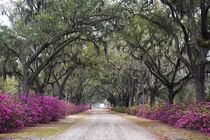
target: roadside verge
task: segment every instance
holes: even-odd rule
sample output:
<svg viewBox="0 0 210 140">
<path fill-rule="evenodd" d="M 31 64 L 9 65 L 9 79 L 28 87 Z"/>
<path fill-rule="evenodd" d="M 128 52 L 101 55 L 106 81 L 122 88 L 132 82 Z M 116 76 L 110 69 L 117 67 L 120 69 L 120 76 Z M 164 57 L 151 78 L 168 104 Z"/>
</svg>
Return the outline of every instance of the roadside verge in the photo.
<svg viewBox="0 0 210 140">
<path fill-rule="evenodd" d="M 0 139 L 4 140 L 19 139 L 40 139 L 51 136 L 59 134 L 63 132 L 79 121 L 83 120 L 85 118 L 90 114 L 89 111 L 85 111 L 87 112 L 84 112 L 76 114 L 72 114 L 68 116 L 64 119 L 62 119 L 56 122 L 51 122 L 48 124 L 40 124 L 34 127 L 28 127 L 22 130 L 12 133 L 0 134 Z"/>
<path fill-rule="evenodd" d="M 114 114 L 119 115 L 124 118 L 126 119 L 134 122 L 142 127 L 144 127 L 146 130 L 155 135 L 162 140 L 190 140 L 188 139 L 195 140 L 210 140 L 210 137 L 208 136 L 203 135 L 200 133 L 196 131 L 189 130 L 182 128 L 178 128 L 162 123 L 161 122 L 157 120 L 153 120 L 142 118 L 135 116 L 129 115 L 124 113 L 120 113 L 111 111 L 110 112 Z"/>
</svg>

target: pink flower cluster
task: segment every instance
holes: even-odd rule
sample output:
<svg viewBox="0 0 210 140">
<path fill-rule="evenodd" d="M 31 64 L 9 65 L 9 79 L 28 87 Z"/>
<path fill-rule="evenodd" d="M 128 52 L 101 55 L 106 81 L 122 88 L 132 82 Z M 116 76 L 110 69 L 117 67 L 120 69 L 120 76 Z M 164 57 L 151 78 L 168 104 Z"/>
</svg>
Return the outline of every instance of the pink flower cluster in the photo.
<svg viewBox="0 0 210 140">
<path fill-rule="evenodd" d="M 210 136 L 210 102 L 205 103 L 201 102 L 197 103 L 193 102 L 185 104 L 172 104 L 170 105 L 166 103 L 162 104 L 157 104 L 157 105 L 152 107 L 152 108 L 146 105 L 142 105 L 140 106 L 137 114 L 135 114 L 139 117 L 141 117 L 148 118 L 154 120 L 159 120 L 162 122 L 169 124 L 169 125 L 181 128 L 188 128 L 194 130 L 199 130 L 203 133 L 205 133 Z"/>
<path fill-rule="evenodd" d="M 85 111 L 90 109 L 90 106 L 80 105 L 70 104 L 71 108 L 70 114 L 74 114 Z"/>
<path fill-rule="evenodd" d="M 25 96 L 21 98 L 21 102 L 25 104 L 25 113 L 27 114 L 27 118 L 26 118 L 28 125 L 32 125 L 38 123 L 47 123 L 51 121 L 56 121 L 61 118 L 63 118 L 69 114 L 70 112 L 71 107 L 69 103 L 68 103 L 63 100 L 58 100 L 57 97 L 44 96 L 40 96 L 35 94 L 32 94 L 28 97 Z"/>
<path fill-rule="evenodd" d="M 25 123 L 26 114 L 25 111 L 25 105 L 21 103 L 19 99 L 14 96 L 6 95 L 0 95 L 0 132 L 7 132 L 11 130 L 11 131 L 20 129 L 24 127 Z"/>
<path fill-rule="evenodd" d="M 24 96 L 20 98 L 10 95 L 6 95 L 0 94 L 0 133 L 15 131 L 23 128 L 27 126 L 33 126 L 39 123 L 47 123 L 51 121 L 56 121 L 59 119 L 63 118 L 69 114 L 76 113 L 90 109 L 89 108 L 89 106 L 80 105 L 78 106 L 75 105 L 64 101 L 65 100 L 58 100 L 56 97 L 44 96 L 33 94 L 29 95 L 29 97 Z"/>
<path fill-rule="evenodd" d="M 105 108 L 111 110 L 113 108 L 111 107 L 107 107 Z"/>
</svg>

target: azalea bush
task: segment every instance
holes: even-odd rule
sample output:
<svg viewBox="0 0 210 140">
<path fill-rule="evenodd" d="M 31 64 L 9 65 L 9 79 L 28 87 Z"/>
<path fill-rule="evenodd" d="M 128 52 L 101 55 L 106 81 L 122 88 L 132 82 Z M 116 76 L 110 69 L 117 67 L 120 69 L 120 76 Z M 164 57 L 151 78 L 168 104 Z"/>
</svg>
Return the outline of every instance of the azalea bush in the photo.
<svg viewBox="0 0 210 140">
<path fill-rule="evenodd" d="M 181 128 L 186 128 L 194 130 L 198 130 L 209 135 L 210 135 L 210 102 L 189 102 L 191 103 L 181 104 L 171 104 L 163 103 L 154 105 L 156 106 L 151 107 L 148 105 L 142 105 L 130 107 L 113 107 L 112 110 L 118 112 L 124 113 L 124 112 L 131 115 L 135 115 L 139 117 L 147 118 L 153 120 L 160 120 L 161 122 L 169 124 L 169 125 Z"/>
<path fill-rule="evenodd" d="M 58 100 L 58 98 L 56 97 L 44 96 L 34 94 L 30 94 L 28 97 L 24 96 L 20 98 L 17 97 L 12 95 L 6 95 L 0 94 L 0 133 L 2 133 L 14 131 L 21 129 L 27 126 L 33 126 L 39 123 L 48 123 L 51 121 L 58 121 L 58 120 L 63 118 L 69 114 L 72 114 L 81 112 L 90 109 L 89 106 L 81 105 L 77 105 L 69 103 L 63 100 Z"/>
<path fill-rule="evenodd" d="M 135 114 L 139 117 L 141 117 L 148 118 L 154 120 L 159 120 L 164 123 L 181 128 L 188 128 L 194 130 L 199 130 L 204 133 L 207 133 L 207 135 L 210 135 L 210 102 L 205 103 L 203 102 L 196 103 L 194 102 L 190 102 L 192 103 L 182 104 L 172 104 L 170 105 L 166 103 L 160 104 L 158 104 L 152 107 L 152 108 L 147 105 L 141 105 L 137 114 Z"/>
<path fill-rule="evenodd" d="M 17 97 L 9 95 L 0 95 L 0 132 L 4 132 L 13 131 L 23 128 L 25 124 L 25 119 L 27 116 L 27 114 L 25 112 L 25 105 L 21 103 L 19 99 Z"/>
<path fill-rule="evenodd" d="M 80 105 L 70 104 L 71 108 L 70 113 L 73 114 L 85 111 L 90 109 L 90 106 Z"/>
<path fill-rule="evenodd" d="M 113 108 L 111 107 L 107 107 L 105 108 L 111 110 Z"/>
<path fill-rule="evenodd" d="M 63 118 L 70 113 L 71 109 L 71 104 L 66 102 L 63 100 L 58 100 L 57 97 L 44 96 L 33 94 L 32 94 L 27 97 L 25 96 L 21 98 L 21 100 L 24 104 L 25 102 L 25 111 L 27 114 L 27 125 L 32 125 L 38 123 L 47 123 L 51 121 L 56 121 L 59 119 Z"/>
</svg>

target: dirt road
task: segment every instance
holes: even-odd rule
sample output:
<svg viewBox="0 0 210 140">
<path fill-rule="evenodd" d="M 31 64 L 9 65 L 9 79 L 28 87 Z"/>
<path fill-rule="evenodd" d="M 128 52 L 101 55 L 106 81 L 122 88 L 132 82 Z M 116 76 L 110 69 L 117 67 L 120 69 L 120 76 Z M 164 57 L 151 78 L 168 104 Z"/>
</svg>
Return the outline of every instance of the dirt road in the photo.
<svg viewBox="0 0 210 140">
<path fill-rule="evenodd" d="M 63 133 L 55 136 L 48 137 L 47 140 L 155 140 L 159 139 L 145 130 L 140 126 L 131 121 L 125 119 L 116 114 L 111 113 L 107 110 L 97 109 L 99 110 L 91 110 L 91 115 L 86 118 L 83 120 L 77 123 Z"/>
</svg>

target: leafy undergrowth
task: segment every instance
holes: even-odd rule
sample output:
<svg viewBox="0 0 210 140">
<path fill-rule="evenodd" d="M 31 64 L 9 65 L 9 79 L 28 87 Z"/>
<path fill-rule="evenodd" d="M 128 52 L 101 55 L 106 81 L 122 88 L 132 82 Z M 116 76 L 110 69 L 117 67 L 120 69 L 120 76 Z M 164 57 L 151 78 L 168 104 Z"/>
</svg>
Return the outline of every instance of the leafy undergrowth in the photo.
<svg viewBox="0 0 210 140">
<path fill-rule="evenodd" d="M 127 108 L 128 107 L 122 106 L 124 107 L 114 107 L 110 109 L 113 111 L 120 112 L 121 113 L 125 113 Z"/>
<path fill-rule="evenodd" d="M 40 124 L 35 127 L 27 127 L 27 128 L 16 132 L 10 133 L 8 133 L 0 134 L 0 139 L 38 139 L 55 135 L 59 134 L 63 132 L 79 121 L 83 119 L 89 115 L 89 112 L 82 112 L 84 113 L 74 114 L 73 114 L 69 116 L 64 119 L 62 119 L 57 122 L 51 122 L 48 124 Z"/>
<path fill-rule="evenodd" d="M 148 131 L 155 135 L 162 140 L 198 140 L 210 140 L 210 137 L 202 134 L 196 131 L 185 129 L 183 128 L 179 128 L 171 126 L 168 125 L 160 122 L 161 121 L 156 120 L 152 120 L 144 118 L 140 118 L 136 116 L 133 116 L 125 114 L 118 113 L 114 112 L 117 114 L 121 116 L 126 119 L 133 121 L 143 127 Z"/>
</svg>

